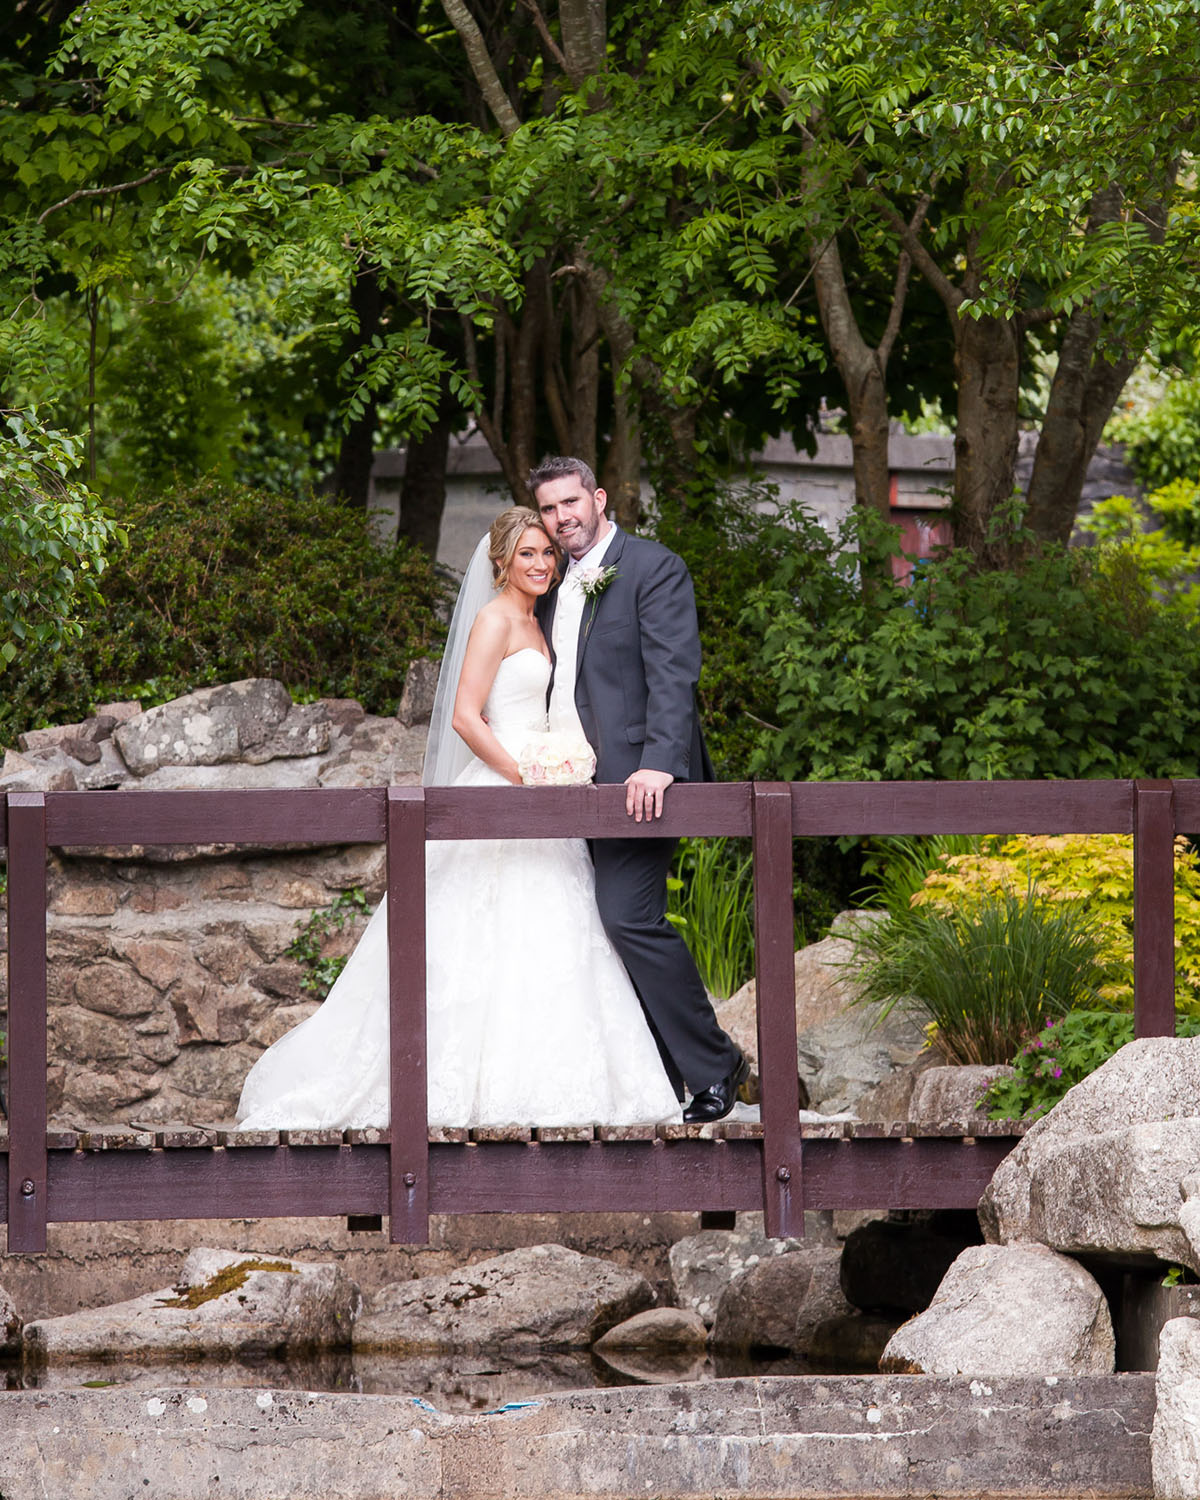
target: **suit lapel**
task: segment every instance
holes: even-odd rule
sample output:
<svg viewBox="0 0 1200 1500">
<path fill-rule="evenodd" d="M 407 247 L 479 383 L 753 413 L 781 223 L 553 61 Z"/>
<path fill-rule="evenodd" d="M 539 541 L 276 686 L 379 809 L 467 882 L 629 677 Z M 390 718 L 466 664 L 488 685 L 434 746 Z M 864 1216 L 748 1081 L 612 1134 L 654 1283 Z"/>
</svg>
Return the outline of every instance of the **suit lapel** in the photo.
<svg viewBox="0 0 1200 1500">
<path fill-rule="evenodd" d="M 576 681 L 578 679 L 587 643 L 590 638 L 596 615 L 602 610 L 607 590 L 593 600 L 585 597 L 584 608 L 580 621 L 576 662 Z M 611 566 L 616 566 L 625 543 L 625 533 L 614 521 L 613 525 L 617 534 L 609 546 L 601 561 L 600 566 L 606 569 Z"/>
</svg>

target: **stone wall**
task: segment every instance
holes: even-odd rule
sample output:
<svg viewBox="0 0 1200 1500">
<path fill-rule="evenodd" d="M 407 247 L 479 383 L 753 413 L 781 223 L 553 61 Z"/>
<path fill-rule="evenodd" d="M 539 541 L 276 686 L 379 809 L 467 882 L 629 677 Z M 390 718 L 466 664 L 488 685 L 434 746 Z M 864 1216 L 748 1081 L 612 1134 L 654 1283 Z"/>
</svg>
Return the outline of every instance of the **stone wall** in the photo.
<svg viewBox="0 0 1200 1500">
<path fill-rule="evenodd" d="M 48 871 L 49 1105 L 53 1124 L 230 1120 L 245 1073 L 260 1051 L 315 1009 L 315 999 L 301 987 L 306 971 L 285 953 L 302 923 L 348 888 L 362 886 L 373 904 L 382 895 L 385 875 L 382 846 L 235 852 L 217 847 L 53 850 Z M 134 797 L 141 788 L 327 787 L 414 784 L 419 778 L 432 673 L 422 665 L 402 706 L 406 719 L 368 716 L 357 703 L 339 700 L 294 707 L 282 684 L 263 679 L 204 690 L 142 714 L 136 705 L 110 705 L 83 724 L 36 731 L 5 755 L 0 790 L 83 790 Z M 365 923 L 347 925 L 326 951 L 347 952 Z"/>
</svg>

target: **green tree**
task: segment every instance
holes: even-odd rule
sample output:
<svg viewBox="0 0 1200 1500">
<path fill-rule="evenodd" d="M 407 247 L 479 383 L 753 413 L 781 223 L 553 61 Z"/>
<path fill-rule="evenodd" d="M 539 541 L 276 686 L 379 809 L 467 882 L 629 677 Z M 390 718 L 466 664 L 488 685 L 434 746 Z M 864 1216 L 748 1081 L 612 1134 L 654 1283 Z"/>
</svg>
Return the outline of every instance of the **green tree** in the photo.
<svg viewBox="0 0 1200 1500">
<path fill-rule="evenodd" d="M 1145 7 L 1095 0 L 1085 6 L 984 0 L 942 11 L 913 0 L 726 0 L 687 7 L 676 57 L 760 126 L 764 193 L 747 196 L 731 232 L 755 233 L 773 198 L 772 231 L 806 244 L 826 337 L 846 390 L 860 501 L 885 509 L 888 363 L 902 334 L 910 272 L 921 277 L 943 305 L 952 339 L 956 434 L 955 519 L 957 540 L 984 562 L 1008 560 L 992 519 L 1011 497 L 1026 374 L 1038 349 L 1051 353 L 1054 367 L 1029 490 L 1028 523 L 1037 540 L 1067 540 L 1084 473 L 1116 397 L 1157 323 L 1188 321 L 1197 265 L 1193 181 L 1177 169 L 1196 147 L 1197 119 L 1183 81 L 1200 67 L 1192 7 L 1174 0 Z M 872 318 L 843 273 L 849 244 L 857 243 L 891 292 L 886 319 Z"/>
</svg>

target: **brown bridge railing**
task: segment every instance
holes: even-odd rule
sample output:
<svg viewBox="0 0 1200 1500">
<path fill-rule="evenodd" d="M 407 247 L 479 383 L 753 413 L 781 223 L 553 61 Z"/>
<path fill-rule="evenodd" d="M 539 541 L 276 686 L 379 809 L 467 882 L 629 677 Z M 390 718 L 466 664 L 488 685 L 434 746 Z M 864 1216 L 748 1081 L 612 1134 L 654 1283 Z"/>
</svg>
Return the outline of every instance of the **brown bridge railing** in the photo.
<svg viewBox="0 0 1200 1500">
<path fill-rule="evenodd" d="M 792 842 L 795 837 L 953 833 L 1119 833 L 1133 836 L 1135 1013 L 1138 1036 L 1174 1033 L 1173 841 L 1176 834 L 1200 832 L 1200 781 L 1096 782 L 728 783 L 672 787 L 661 822 L 637 825 L 625 816 L 623 788 L 286 790 L 11 793 L 0 804 L 0 843 L 8 848 L 9 1118 L 7 1140 L 0 1136 L 0 1202 L 11 1252 L 45 1250 L 48 1222 L 142 1219 L 389 1215 L 392 1242 L 425 1243 L 430 1213 L 622 1210 L 763 1210 L 770 1235 L 801 1234 L 803 1208 L 972 1207 L 1016 1136 L 909 1125 L 799 1126 L 793 950 Z M 46 850 L 50 847 L 152 844 L 297 844 L 386 843 L 389 913 L 392 1122 L 389 1130 L 248 1132 L 208 1127 L 47 1132 Z M 429 1130 L 426 1111 L 424 845 L 430 839 L 748 835 L 753 851 L 761 1124 L 507 1131 Z"/>
</svg>

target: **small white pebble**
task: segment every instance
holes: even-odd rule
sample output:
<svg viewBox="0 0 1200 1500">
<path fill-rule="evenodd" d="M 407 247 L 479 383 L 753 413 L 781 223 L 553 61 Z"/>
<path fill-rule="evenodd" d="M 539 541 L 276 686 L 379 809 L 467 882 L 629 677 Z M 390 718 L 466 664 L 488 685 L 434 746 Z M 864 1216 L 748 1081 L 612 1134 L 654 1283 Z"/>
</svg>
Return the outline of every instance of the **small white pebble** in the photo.
<svg viewBox="0 0 1200 1500">
<path fill-rule="evenodd" d="M 204 1413 L 207 1409 L 208 1404 L 205 1398 L 198 1396 L 192 1396 L 186 1403 L 189 1410 L 198 1415 Z"/>
<path fill-rule="evenodd" d="M 1044 1383 L 1048 1386 L 1055 1386 L 1058 1382 L 1058 1376 L 1047 1376 Z"/>
<path fill-rule="evenodd" d="M 273 1395 L 269 1392 L 264 1391 L 258 1393 L 256 1397 L 256 1404 L 261 1410 L 265 1410 L 269 1408 L 273 1405 Z"/>
<path fill-rule="evenodd" d="M 868 1423 L 876 1424 L 880 1422 L 881 1418 L 881 1413 L 879 1409 L 875 1407 L 870 1407 L 866 1414 L 866 1419 Z"/>
<path fill-rule="evenodd" d="M 163 1415 L 166 1410 L 166 1402 L 159 1398 L 152 1398 L 147 1402 L 146 1407 L 148 1415 L 155 1417 Z"/>
</svg>

